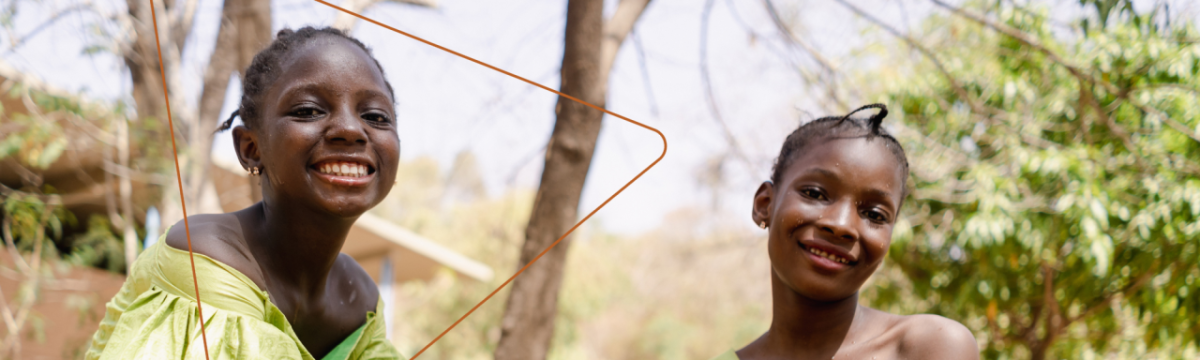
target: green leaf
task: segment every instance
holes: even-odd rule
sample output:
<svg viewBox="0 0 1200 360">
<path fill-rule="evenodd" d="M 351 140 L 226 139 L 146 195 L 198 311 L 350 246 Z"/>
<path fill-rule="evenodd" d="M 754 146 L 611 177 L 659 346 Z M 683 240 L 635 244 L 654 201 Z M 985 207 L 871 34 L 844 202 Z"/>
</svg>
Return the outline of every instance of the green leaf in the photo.
<svg viewBox="0 0 1200 360">
<path fill-rule="evenodd" d="M 1090 208 L 1092 215 L 1099 225 L 1101 229 L 1107 229 L 1109 225 L 1108 220 L 1108 214 L 1104 206 L 1099 199 L 1093 198 L 1090 203 Z"/>
<path fill-rule="evenodd" d="M 1105 277 L 1111 269 L 1111 263 L 1113 246 L 1111 237 L 1106 235 L 1091 241 L 1090 251 L 1095 260 L 1093 270 L 1093 274 L 1098 277 Z"/>
<path fill-rule="evenodd" d="M 36 165 L 36 166 L 46 170 L 63 152 L 65 149 L 67 144 L 66 140 L 61 138 L 47 145 L 45 149 L 41 152 L 41 156 Z"/>
</svg>

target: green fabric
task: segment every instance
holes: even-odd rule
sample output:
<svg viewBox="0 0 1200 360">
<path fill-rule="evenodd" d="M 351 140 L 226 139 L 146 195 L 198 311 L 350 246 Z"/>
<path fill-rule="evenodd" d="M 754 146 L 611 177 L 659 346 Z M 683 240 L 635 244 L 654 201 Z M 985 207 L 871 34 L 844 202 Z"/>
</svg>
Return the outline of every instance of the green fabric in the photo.
<svg viewBox="0 0 1200 360">
<path fill-rule="evenodd" d="M 739 360 L 739 358 L 736 354 L 734 350 L 730 350 L 710 360 Z"/>
<path fill-rule="evenodd" d="M 92 340 L 85 360 L 150 359 L 205 359 L 197 313 L 194 286 L 188 252 L 167 246 L 165 236 L 139 256 L 120 291 L 106 306 L 106 314 Z M 195 272 L 200 285 L 200 295 L 210 360 L 229 359 L 282 359 L 315 360 L 299 340 L 284 315 L 269 299 L 267 294 L 245 275 L 226 265 L 201 254 L 195 254 Z M 383 304 L 381 298 L 375 312 L 367 312 L 365 324 L 341 345 L 351 344 L 340 359 L 351 360 L 386 359 L 403 359 L 386 338 L 384 323 L 375 316 L 381 312 Z"/>
<path fill-rule="evenodd" d="M 362 334 L 365 327 L 365 323 L 364 326 L 359 327 L 357 330 L 345 339 L 321 359 L 324 360 L 344 360 L 348 359 Z"/>
</svg>

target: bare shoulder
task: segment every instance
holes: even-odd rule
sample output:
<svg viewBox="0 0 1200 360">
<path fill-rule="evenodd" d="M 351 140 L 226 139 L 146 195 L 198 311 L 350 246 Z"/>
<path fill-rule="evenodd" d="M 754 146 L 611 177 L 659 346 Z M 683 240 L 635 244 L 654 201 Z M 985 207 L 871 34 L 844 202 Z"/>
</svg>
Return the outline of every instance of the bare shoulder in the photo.
<svg viewBox="0 0 1200 360">
<path fill-rule="evenodd" d="M 232 267 L 250 278 L 262 288 L 264 284 L 248 250 L 244 244 L 240 222 L 235 214 L 201 214 L 188 217 L 186 226 L 182 220 L 171 227 L 166 235 L 165 244 L 173 248 L 186 251 L 190 248 L 192 252 L 206 256 L 221 263 Z"/>
<path fill-rule="evenodd" d="M 979 352 L 977 342 L 971 331 L 959 322 L 938 315 L 924 314 L 902 316 L 898 325 L 903 330 L 900 343 L 900 352 L 903 358 L 926 359 L 979 359 Z"/>
<path fill-rule="evenodd" d="M 332 289 L 340 304 L 345 304 L 347 308 L 364 313 L 376 310 L 376 306 L 379 300 L 379 290 L 374 281 L 358 262 L 346 254 L 340 253 L 335 263 L 332 276 L 329 277 L 330 284 L 327 285 Z"/>
</svg>

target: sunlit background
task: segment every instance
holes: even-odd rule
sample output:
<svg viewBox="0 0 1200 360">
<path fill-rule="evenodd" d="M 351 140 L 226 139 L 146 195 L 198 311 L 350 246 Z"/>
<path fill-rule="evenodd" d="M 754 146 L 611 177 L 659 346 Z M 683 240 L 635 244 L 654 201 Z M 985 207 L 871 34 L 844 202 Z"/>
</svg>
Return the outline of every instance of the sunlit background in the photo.
<svg viewBox="0 0 1200 360">
<path fill-rule="evenodd" d="M 932 312 L 961 321 L 973 330 L 987 359 L 1196 359 L 1200 301 L 1188 295 L 1200 289 L 1200 111 L 1194 106 L 1200 92 L 1200 1 L 1015 0 L 961 1 L 653 0 L 619 50 L 609 81 L 607 109 L 660 129 L 670 144 L 665 158 L 582 227 L 570 249 L 550 359 L 706 359 L 754 340 L 771 324 L 765 235 L 750 220 L 750 197 L 768 174 L 785 136 L 805 121 L 881 101 L 893 109 L 885 124 L 905 145 L 912 167 L 911 190 L 887 263 L 864 289 L 863 303 L 898 313 Z M 370 47 L 396 91 L 402 164 L 399 184 L 373 214 L 492 269 L 494 277 L 471 280 L 447 269 L 429 279 L 396 284 L 391 336 L 404 355 L 414 354 L 514 272 L 553 124 L 555 95 L 375 25 L 358 20 L 351 33 Z M 87 102 L 110 104 L 106 116 L 136 118 L 129 70 L 113 44 L 130 29 L 124 1 L 41 1 L 0 3 L 0 60 L 14 71 Z M 366 8 L 363 15 L 553 88 L 559 85 L 566 2 L 441 0 L 431 6 L 383 1 Z M 590 212 L 659 156 L 663 146 L 657 134 L 606 115 L 582 195 L 580 214 Z M 196 112 L 222 9 L 222 1 L 197 1 L 193 27 L 184 40 L 177 74 L 178 112 Z M 491 359 L 506 298 L 498 295 L 431 348 L 422 358 Z M 272 29 L 332 25 L 338 12 L 315 1 L 272 1 Z M 0 125 L 0 157 L 37 159 L 20 148 L 54 142 L 54 136 L 29 136 L 31 126 L 6 115 Z M 99 255 L 72 255 L 71 235 L 62 237 L 64 263 L 124 269 Z M 236 164 L 228 131 L 213 137 L 213 162 Z M 235 74 L 225 95 L 222 122 L 236 107 L 241 85 Z M 159 163 L 142 168 L 175 181 L 169 153 L 158 150 Z M 73 235 L 122 239 L 116 226 L 104 236 L 80 218 Z M 147 236 L 146 208 L 137 206 L 138 238 Z M 16 220 L 20 210 L 6 205 L 4 216 Z M 6 190 L 6 204 L 16 203 L 20 194 Z M 108 300 L 95 296 L 80 310 Z M 606 14 L 618 4 L 606 0 Z"/>
</svg>

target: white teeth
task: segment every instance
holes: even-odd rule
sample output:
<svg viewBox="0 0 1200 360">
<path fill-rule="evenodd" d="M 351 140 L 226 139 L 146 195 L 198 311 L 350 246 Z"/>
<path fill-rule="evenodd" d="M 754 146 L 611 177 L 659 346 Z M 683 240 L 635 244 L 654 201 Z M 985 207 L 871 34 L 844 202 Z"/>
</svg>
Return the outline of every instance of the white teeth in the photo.
<svg viewBox="0 0 1200 360">
<path fill-rule="evenodd" d="M 362 177 L 368 175 L 368 169 L 366 165 L 360 164 L 342 162 L 340 163 L 325 163 L 318 166 L 318 170 L 323 173 L 339 176 L 358 177 Z"/>
<path fill-rule="evenodd" d="M 847 264 L 850 262 L 847 260 L 842 258 L 815 248 L 808 248 L 809 251 L 817 255 L 842 264 Z"/>
</svg>

